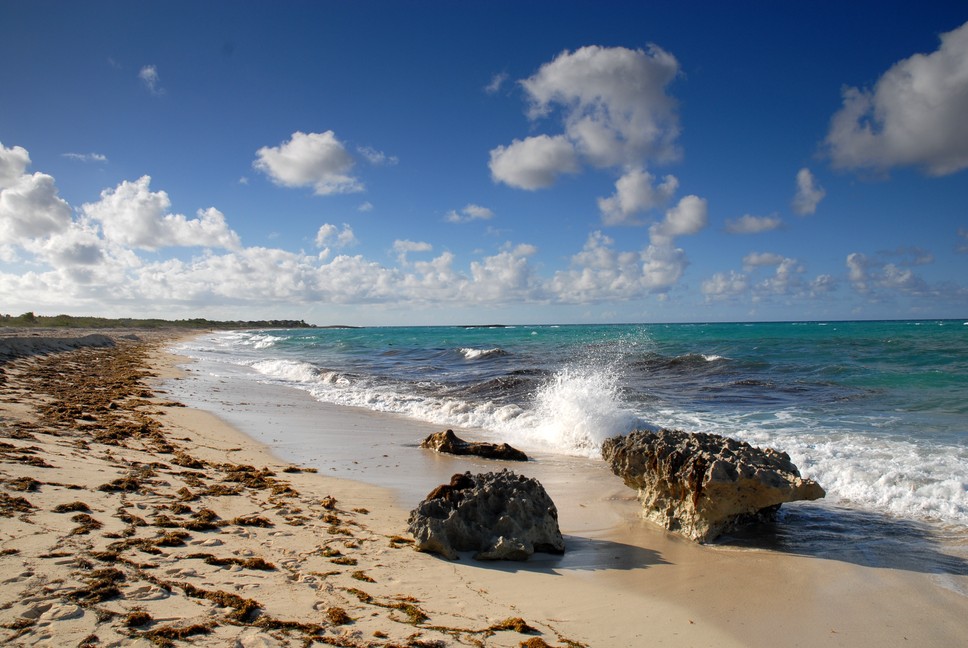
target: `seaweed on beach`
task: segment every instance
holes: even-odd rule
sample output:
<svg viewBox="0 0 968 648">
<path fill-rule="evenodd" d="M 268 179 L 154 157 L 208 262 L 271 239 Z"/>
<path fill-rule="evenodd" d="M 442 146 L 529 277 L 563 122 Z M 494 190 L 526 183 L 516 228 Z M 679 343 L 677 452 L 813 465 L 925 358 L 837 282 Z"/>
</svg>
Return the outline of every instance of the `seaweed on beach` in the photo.
<svg viewBox="0 0 968 648">
<path fill-rule="evenodd" d="M 71 592 L 66 595 L 68 599 L 80 605 L 97 603 L 117 597 L 121 594 L 118 584 L 126 580 L 125 573 L 115 568 L 106 568 L 92 571 L 85 586 Z"/>
<path fill-rule="evenodd" d="M 89 513 L 91 510 L 89 506 L 85 503 L 80 501 L 73 501 L 75 502 L 61 504 L 57 505 L 52 511 L 56 513 L 79 512 Z"/>
<path fill-rule="evenodd" d="M 79 525 L 70 531 L 69 535 L 74 536 L 87 534 L 94 530 L 100 529 L 104 524 L 97 520 L 87 513 L 79 513 L 70 519 Z"/>
<path fill-rule="evenodd" d="M 177 547 L 186 545 L 185 540 L 191 537 L 189 533 L 182 531 L 173 531 L 164 534 L 159 538 L 153 541 L 155 546 L 164 547 Z"/>
<path fill-rule="evenodd" d="M 208 600 L 222 607 L 230 608 L 234 611 L 226 616 L 231 620 L 248 623 L 252 621 L 255 615 L 262 607 L 256 600 L 244 598 L 238 595 L 220 590 L 205 590 L 184 582 L 182 583 L 170 583 L 169 585 L 177 586 L 189 597 Z"/>
<path fill-rule="evenodd" d="M 552 648 L 552 646 L 539 637 L 533 637 L 520 643 L 520 648 Z"/>
<path fill-rule="evenodd" d="M 182 524 L 183 528 L 192 531 L 205 531 L 216 530 L 221 526 L 220 517 L 212 510 L 205 508 L 192 514 L 192 518 Z"/>
<path fill-rule="evenodd" d="M 148 625 L 154 621 L 153 617 L 148 612 L 139 609 L 135 609 L 128 613 L 123 621 L 123 625 L 130 628 Z"/>
<path fill-rule="evenodd" d="M 266 561 L 262 558 L 258 557 L 249 558 L 245 559 L 232 557 L 222 558 L 217 557 L 209 553 L 193 553 L 185 557 L 189 559 L 202 559 L 207 564 L 215 566 L 236 565 L 243 568 L 248 569 L 269 571 L 277 569 L 275 565 Z"/>
<path fill-rule="evenodd" d="M 264 517 L 255 515 L 250 516 L 240 516 L 231 520 L 231 524 L 250 527 L 260 527 L 264 528 L 273 527 L 274 525 L 271 521 Z"/>
<path fill-rule="evenodd" d="M 497 631 L 512 631 L 524 634 L 530 634 L 538 632 L 523 619 L 519 617 L 510 617 L 490 626 L 488 630 Z"/>
<path fill-rule="evenodd" d="M 335 607 L 330 607 L 326 610 L 325 615 L 328 621 L 334 626 L 346 625 L 353 622 L 353 620 L 342 607 Z"/>
<path fill-rule="evenodd" d="M 30 477 L 22 477 L 11 480 L 9 483 L 13 490 L 24 492 L 38 492 L 42 483 Z"/>
<path fill-rule="evenodd" d="M 162 626 L 143 633 L 141 637 L 159 646 L 167 648 L 175 645 L 173 640 L 183 640 L 192 636 L 211 634 L 214 624 L 192 624 L 192 625 L 180 627 L 170 626 Z"/>
<path fill-rule="evenodd" d="M 23 497 L 15 496 L 11 496 L 5 493 L 0 492 L 0 517 L 13 517 L 16 513 L 28 514 L 36 507 Z"/>
<path fill-rule="evenodd" d="M 171 461 L 172 464 L 185 468 L 200 469 L 205 467 L 205 463 L 182 452 L 175 452 L 174 456 Z"/>
<path fill-rule="evenodd" d="M 104 492 L 146 493 L 148 489 L 144 489 L 141 481 L 134 477 L 130 476 L 126 476 L 98 486 L 98 490 Z"/>
</svg>

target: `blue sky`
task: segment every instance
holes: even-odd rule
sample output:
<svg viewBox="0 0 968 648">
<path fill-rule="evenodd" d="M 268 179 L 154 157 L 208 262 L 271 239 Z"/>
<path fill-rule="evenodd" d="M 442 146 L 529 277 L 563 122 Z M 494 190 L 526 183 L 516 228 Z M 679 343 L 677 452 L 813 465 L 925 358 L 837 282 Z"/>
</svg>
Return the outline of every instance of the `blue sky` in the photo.
<svg viewBox="0 0 968 648">
<path fill-rule="evenodd" d="M 302 318 L 317 324 L 412 324 L 708 321 L 968 317 L 968 7 L 962 2 L 203 2 L 0 2 L 0 299 L 0 311 L 231 319 Z"/>
</svg>

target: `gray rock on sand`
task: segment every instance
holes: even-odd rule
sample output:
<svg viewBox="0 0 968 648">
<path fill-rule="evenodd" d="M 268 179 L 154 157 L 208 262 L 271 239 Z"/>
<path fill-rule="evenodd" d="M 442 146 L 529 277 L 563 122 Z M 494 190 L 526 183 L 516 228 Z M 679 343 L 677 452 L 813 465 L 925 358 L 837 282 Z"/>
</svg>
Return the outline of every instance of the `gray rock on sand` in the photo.
<svg viewBox="0 0 968 648">
<path fill-rule="evenodd" d="M 656 432 L 636 430 L 626 436 L 609 439 L 602 444 L 602 455 L 614 473 L 622 478 L 626 485 L 637 490 L 646 517 L 670 530 L 699 542 L 710 542 L 723 532 L 741 523 L 772 518 L 782 503 L 800 500 L 814 500 L 825 496 L 825 490 L 814 481 L 802 478 L 787 454 L 770 448 L 763 450 L 740 441 L 717 435 L 663 429 Z"/>
<path fill-rule="evenodd" d="M 480 560 L 526 560 L 535 552 L 562 554 L 566 548 L 558 525 L 557 509 L 541 484 L 536 480 L 505 470 L 475 475 L 468 473 L 454 475 L 450 483 L 437 487 L 411 512 L 408 523 L 417 550 L 440 554 L 449 559 L 457 559 L 459 551 L 475 551 L 474 558 Z"/>
<path fill-rule="evenodd" d="M 498 459 L 516 461 L 528 461 L 528 456 L 523 452 L 505 443 L 497 444 L 482 442 L 468 442 L 457 436 L 451 429 L 429 435 L 421 444 L 422 448 L 431 449 L 438 452 L 459 455 L 472 455 L 492 459 Z"/>
</svg>

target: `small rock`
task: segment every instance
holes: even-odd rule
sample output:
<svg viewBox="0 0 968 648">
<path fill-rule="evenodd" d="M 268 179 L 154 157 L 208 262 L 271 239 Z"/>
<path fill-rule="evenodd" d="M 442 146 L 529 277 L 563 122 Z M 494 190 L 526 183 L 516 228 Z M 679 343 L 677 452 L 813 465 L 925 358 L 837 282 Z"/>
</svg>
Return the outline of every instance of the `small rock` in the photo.
<svg viewBox="0 0 968 648">
<path fill-rule="evenodd" d="M 505 443 L 497 444 L 482 442 L 468 442 L 457 436 L 451 429 L 429 435 L 421 444 L 422 448 L 431 449 L 438 452 L 457 455 L 471 455 L 485 458 L 515 461 L 528 461 L 528 456 L 523 452 Z"/>
</svg>

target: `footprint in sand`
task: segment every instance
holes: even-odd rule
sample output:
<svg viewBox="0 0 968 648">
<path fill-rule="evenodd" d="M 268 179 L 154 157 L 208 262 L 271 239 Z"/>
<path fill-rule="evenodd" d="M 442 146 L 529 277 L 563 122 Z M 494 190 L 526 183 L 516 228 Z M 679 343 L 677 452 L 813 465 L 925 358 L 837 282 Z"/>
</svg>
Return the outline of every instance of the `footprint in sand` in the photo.
<svg viewBox="0 0 968 648">
<path fill-rule="evenodd" d="M 20 616 L 29 619 L 38 619 L 41 615 L 49 610 L 54 606 L 50 603 L 43 603 L 34 606 L 22 613 Z"/>
<path fill-rule="evenodd" d="M 155 585 L 148 585 L 126 592 L 125 598 L 132 600 L 143 601 L 148 601 L 161 600 L 169 597 L 170 595 L 167 591 Z"/>
<path fill-rule="evenodd" d="M 28 570 L 8 579 L 2 581 L 2 584 L 7 584 L 21 582 L 33 576 L 34 576 L 34 572 Z"/>
<path fill-rule="evenodd" d="M 39 617 L 38 622 L 40 624 L 58 621 L 63 621 L 78 618 L 84 615 L 84 610 L 80 606 L 72 604 L 59 604 L 52 606 Z"/>
</svg>

